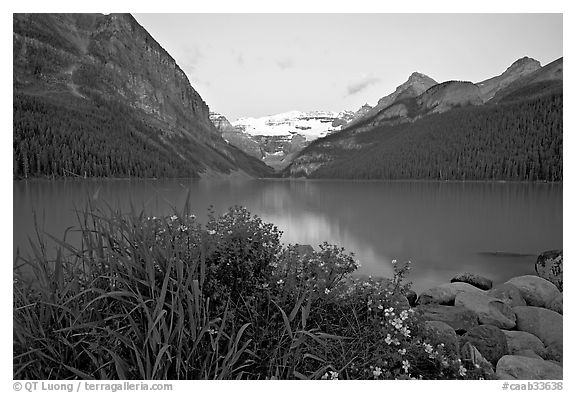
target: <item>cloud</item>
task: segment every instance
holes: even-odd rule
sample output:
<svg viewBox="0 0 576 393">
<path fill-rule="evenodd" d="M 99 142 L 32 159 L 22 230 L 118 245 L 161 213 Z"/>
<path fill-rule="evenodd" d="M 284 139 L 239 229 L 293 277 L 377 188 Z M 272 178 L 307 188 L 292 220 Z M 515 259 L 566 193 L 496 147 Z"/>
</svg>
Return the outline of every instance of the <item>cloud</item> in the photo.
<svg viewBox="0 0 576 393">
<path fill-rule="evenodd" d="M 292 60 L 287 58 L 282 59 L 276 60 L 276 64 L 280 69 L 285 70 L 293 67 L 294 65 Z"/>
<path fill-rule="evenodd" d="M 368 76 L 367 77 L 363 77 L 361 80 L 351 83 L 347 86 L 347 91 L 348 95 L 352 95 L 357 93 L 365 89 L 371 85 L 375 84 L 381 80 L 378 77 Z"/>
</svg>

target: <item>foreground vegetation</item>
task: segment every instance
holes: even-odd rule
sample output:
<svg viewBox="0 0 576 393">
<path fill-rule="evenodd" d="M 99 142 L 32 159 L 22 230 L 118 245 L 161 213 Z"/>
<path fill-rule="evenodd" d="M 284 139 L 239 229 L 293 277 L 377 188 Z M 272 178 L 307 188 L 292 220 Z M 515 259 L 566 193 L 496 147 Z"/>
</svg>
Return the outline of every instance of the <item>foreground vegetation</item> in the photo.
<svg viewBox="0 0 576 393">
<path fill-rule="evenodd" d="M 123 379 L 429 379 L 483 378 L 479 369 L 466 369 L 454 349 L 448 349 L 425 325 L 403 296 L 410 284 L 403 283 L 410 264 L 395 264 L 395 276 L 390 279 L 357 279 L 350 275 L 359 266 L 355 258 L 336 246 L 324 244 L 315 251 L 296 246 L 283 246 L 280 231 L 238 206 L 220 216 L 210 213 L 208 223 L 202 226 L 186 206 L 169 217 L 149 217 L 144 213 L 103 212 L 89 207 L 78 215 L 83 244 L 78 248 L 54 238 L 61 248 L 54 259 L 49 260 L 44 242 L 34 245 L 34 257 L 29 260 L 17 259 L 14 282 L 13 379 L 65 379 L 78 378 Z"/>
</svg>

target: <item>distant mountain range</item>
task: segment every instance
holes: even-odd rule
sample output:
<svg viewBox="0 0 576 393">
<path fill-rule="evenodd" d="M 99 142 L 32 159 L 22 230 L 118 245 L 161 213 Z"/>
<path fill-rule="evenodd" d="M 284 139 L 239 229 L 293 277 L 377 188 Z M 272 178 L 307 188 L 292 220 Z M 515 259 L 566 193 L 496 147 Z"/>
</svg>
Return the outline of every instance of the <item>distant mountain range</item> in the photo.
<svg viewBox="0 0 576 393">
<path fill-rule="evenodd" d="M 13 14 L 13 29 L 14 143 L 14 177 L 48 176 L 115 177 L 133 176 L 142 177 L 196 177 L 212 174 L 242 173 L 249 176 L 265 176 L 272 173 L 272 169 L 225 141 L 210 121 L 208 106 L 190 84 L 187 77 L 174 60 L 130 14 Z"/>
<path fill-rule="evenodd" d="M 292 158 L 312 141 L 338 131 L 354 117 L 356 113 L 349 111 L 338 112 L 324 111 L 313 111 L 307 112 L 292 111 L 284 113 L 257 118 L 241 118 L 231 123 L 223 115 L 214 112 L 210 114 L 211 121 L 222 133 L 225 140 L 252 156 L 262 160 L 268 165 L 276 169 L 281 169 L 290 164 Z"/>
<path fill-rule="evenodd" d="M 526 180 L 562 180 L 562 98 L 563 60 L 559 59 L 542 68 L 536 60 L 525 57 L 515 62 L 499 76 L 477 83 L 461 81 L 450 81 L 437 84 L 424 74 L 414 73 L 391 94 L 380 99 L 378 104 L 363 116 L 349 123 L 338 133 L 316 140 L 304 149 L 283 172 L 284 176 L 355 178 L 489 179 Z"/>
<path fill-rule="evenodd" d="M 374 107 L 367 104 L 356 111 L 294 111 L 257 118 L 242 118 L 230 123 L 223 114 L 211 112 L 174 60 L 130 14 L 13 14 L 13 172 L 15 178 L 75 176 L 80 177 L 196 177 L 235 174 L 254 177 L 295 176 L 338 178 L 562 180 L 563 58 L 542 67 L 537 60 L 525 57 L 514 62 L 500 75 L 475 83 L 467 81 L 447 81 L 439 83 L 423 73 L 414 72 L 392 92 L 382 97 Z"/>
</svg>

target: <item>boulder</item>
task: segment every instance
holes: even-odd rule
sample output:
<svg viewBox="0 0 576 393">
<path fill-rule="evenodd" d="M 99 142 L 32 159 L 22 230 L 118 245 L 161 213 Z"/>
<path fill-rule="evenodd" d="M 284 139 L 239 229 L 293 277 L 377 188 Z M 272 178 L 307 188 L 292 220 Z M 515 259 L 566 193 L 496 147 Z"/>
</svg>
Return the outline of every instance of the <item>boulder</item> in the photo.
<svg viewBox="0 0 576 393">
<path fill-rule="evenodd" d="M 536 336 L 530 333 L 522 331 L 512 331 L 502 330 L 506 337 L 509 352 L 508 353 L 512 355 L 519 355 L 523 351 L 529 350 L 534 352 L 538 356 L 542 357 L 545 355 L 546 351 L 545 347 L 541 340 Z"/>
<path fill-rule="evenodd" d="M 416 305 L 417 297 L 417 293 L 412 290 L 407 290 L 405 294 L 410 306 L 414 306 Z"/>
<path fill-rule="evenodd" d="M 562 348 L 559 348 L 555 346 L 547 346 L 546 349 L 545 353 L 542 357 L 546 360 L 558 362 L 560 364 L 564 363 L 563 362 L 563 353 Z"/>
<path fill-rule="evenodd" d="M 507 380 L 561 380 L 563 377 L 563 368 L 549 361 L 522 356 L 512 355 L 506 355 L 499 360 L 496 367 L 496 374 L 498 379 Z"/>
<path fill-rule="evenodd" d="M 508 306 L 512 307 L 519 306 L 526 306 L 526 302 L 523 297 L 519 289 L 515 286 L 511 284 L 506 283 L 500 284 L 494 287 L 490 290 L 486 292 L 487 295 L 492 297 L 497 298 L 505 302 Z"/>
<path fill-rule="evenodd" d="M 474 312 L 478 315 L 479 323 L 499 327 L 497 328 L 512 329 L 516 324 L 516 318 L 512 308 L 505 304 L 502 300 L 490 297 L 482 293 L 467 293 L 463 292 L 458 294 L 455 299 L 455 306 L 461 306 Z"/>
<path fill-rule="evenodd" d="M 524 276 L 514 277 L 507 282 L 517 287 L 521 293 L 528 306 L 544 307 L 554 299 L 560 292 L 556 286 L 549 281 L 534 275 L 526 275 Z"/>
<path fill-rule="evenodd" d="M 524 349 L 517 352 L 513 355 L 519 356 L 523 356 L 538 359 L 543 359 L 542 357 L 537 354 L 532 350 L 528 349 Z"/>
<path fill-rule="evenodd" d="M 445 284 L 432 288 L 426 290 L 421 293 L 418 299 L 418 304 L 427 304 L 431 303 L 445 305 L 453 305 L 457 294 L 463 292 L 469 292 L 482 293 L 485 292 L 467 283 L 459 282 L 455 282 L 453 283 Z"/>
<path fill-rule="evenodd" d="M 458 334 L 462 334 L 465 332 L 478 325 L 478 316 L 474 312 L 462 307 L 450 306 L 434 304 L 427 304 L 423 305 L 419 305 L 415 309 L 422 313 L 422 318 L 426 321 L 439 321 L 444 322 L 453 328 Z"/>
<path fill-rule="evenodd" d="M 482 276 L 473 273 L 463 272 L 465 273 L 460 273 L 455 276 L 451 279 L 451 283 L 456 282 L 462 282 L 467 283 L 476 287 L 483 290 L 487 290 L 491 289 L 493 284 L 491 280 Z"/>
<path fill-rule="evenodd" d="M 547 280 L 554 284 L 560 291 L 563 291 L 563 252 L 560 250 L 554 250 L 550 251 L 547 251 L 539 255 L 535 264 L 535 269 L 539 277 Z"/>
<path fill-rule="evenodd" d="M 494 365 L 495 365 L 500 358 L 508 353 L 508 350 L 506 337 L 500 329 L 494 326 L 488 325 L 482 325 L 473 328 L 461 337 L 460 341 L 463 347 L 468 342 L 475 346 L 486 359 Z"/>
<path fill-rule="evenodd" d="M 563 351 L 563 318 L 561 314 L 544 308 L 529 306 L 520 306 L 512 308 L 516 315 L 517 329 L 534 335 L 540 339 L 549 352 L 550 349 L 557 352 L 561 358 Z"/>
<path fill-rule="evenodd" d="M 469 342 L 466 342 L 460 350 L 460 357 L 463 363 L 464 367 L 470 370 L 475 369 L 481 369 L 484 379 L 494 379 L 495 373 L 493 368 L 490 362 L 485 359 L 476 347 Z"/>
<path fill-rule="evenodd" d="M 451 326 L 444 322 L 440 321 L 425 321 L 424 323 L 425 327 L 430 333 L 435 335 L 441 343 L 444 343 L 446 349 L 450 352 L 457 352 L 459 347 L 458 336 L 455 330 Z"/>
<path fill-rule="evenodd" d="M 563 314 L 563 293 L 561 293 L 549 303 L 546 306 L 547 309 L 554 311 L 560 314 Z"/>
</svg>

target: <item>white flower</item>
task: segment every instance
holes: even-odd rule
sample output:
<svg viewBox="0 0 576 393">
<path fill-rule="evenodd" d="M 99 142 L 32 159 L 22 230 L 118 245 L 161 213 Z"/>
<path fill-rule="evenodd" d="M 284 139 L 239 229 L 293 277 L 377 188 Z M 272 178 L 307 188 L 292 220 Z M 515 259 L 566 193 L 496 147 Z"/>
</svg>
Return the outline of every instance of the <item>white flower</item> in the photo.
<svg viewBox="0 0 576 393">
<path fill-rule="evenodd" d="M 329 370 L 330 375 L 330 379 L 333 380 L 338 380 L 338 376 L 339 376 L 338 372 L 330 371 Z"/>
<path fill-rule="evenodd" d="M 408 369 L 410 368 L 410 364 L 408 360 L 404 360 L 402 363 L 402 368 L 404 369 L 405 373 L 408 373 Z"/>
<path fill-rule="evenodd" d="M 461 365 L 460 364 L 459 370 L 458 372 L 460 376 L 464 376 L 466 375 L 467 369 Z"/>
<path fill-rule="evenodd" d="M 398 352 L 400 355 L 405 355 L 406 353 L 406 349 L 402 348 L 404 349 L 399 349 Z"/>
<path fill-rule="evenodd" d="M 216 231 L 214 230 L 210 230 L 207 232 L 211 235 L 215 235 L 216 233 Z"/>
<path fill-rule="evenodd" d="M 375 367 L 375 368 L 372 373 L 375 378 L 378 378 L 382 373 L 382 371 L 380 367 Z"/>
<path fill-rule="evenodd" d="M 433 350 L 433 348 L 430 344 L 426 343 L 424 345 L 424 349 L 426 353 L 431 354 Z"/>
<path fill-rule="evenodd" d="M 325 294 L 329 294 L 331 292 L 327 287 L 324 292 Z"/>
<path fill-rule="evenodd" d="M 280 285 L 284 283 L 285 282 L 281 279 L 277 281 L 277 284 Z"/>
<path fill-rule="evenodd" d="M 175 215 L 173 215 L 169 218 L 173 221 L 177 220 L 178 217 Z"/>
<path fill-rule="evenodd" d="M 387 334 L 387 336 L 384 341 L 386 342 L 386 344 L 390 345 L 393 341 L 390 334 Z"/>
</svg>

